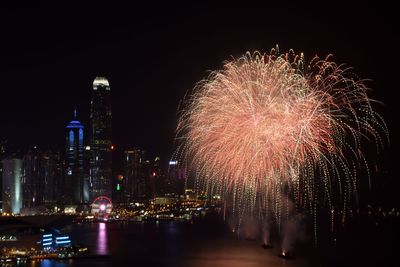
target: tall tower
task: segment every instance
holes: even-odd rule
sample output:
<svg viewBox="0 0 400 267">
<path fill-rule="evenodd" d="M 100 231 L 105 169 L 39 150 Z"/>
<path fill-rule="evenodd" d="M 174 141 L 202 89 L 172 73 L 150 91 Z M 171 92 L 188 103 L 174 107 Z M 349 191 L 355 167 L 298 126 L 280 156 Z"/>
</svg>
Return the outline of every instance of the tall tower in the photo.
<svg viewBox="0 0 400 267">
<path fill-rule="evenodd" d="M 76 118 L 76 109 L 74 113 L 74 119 L 66 127 L 66 160 L 67 158 L 66 167 L 66 173 L 64 185 L 64 202 L 69 203 L 83 203 L 84 174 L 83 170 L 84 134 L 84 127 Z"/>
<path fill-rule="evenodd" d="M 23 207 L 34 207 L 41 204 L 42 197 L 41 199 L 43 188 L 41 183 L 42 179 L 40 179 L 41 175 L 40 160 L 40 152 L 37 146 L 31 147 L 23 158 L 23 177 L 22 181 L 23 197 Z"/>
<path fill-rule="evenodd" d="M 93 83 L 93 88 L 92 92 L 90 118 L 91 126 L 91 136 L 90 149 L 91 153 L 90 158 L 90 178 L 92 189 L 92 199 L 101 196 L 111 197 L 112 187 L 112 155 L 111 151 L 112 141 L 112 126 L 111 121 L 112 117 L 111 108 L 111 93 L 108 80 L 104 77 L 96 77 Z"/>
<path fill-rule="evenodd" d="M 123 182 L 124 194 L 124 199 L 127 203 L 145 199 L 146 194 L 146 175 L 144 167 L 144 151 L 138 148 L 130 150 L 124 152 L 124 178 Z"/>
</svg>

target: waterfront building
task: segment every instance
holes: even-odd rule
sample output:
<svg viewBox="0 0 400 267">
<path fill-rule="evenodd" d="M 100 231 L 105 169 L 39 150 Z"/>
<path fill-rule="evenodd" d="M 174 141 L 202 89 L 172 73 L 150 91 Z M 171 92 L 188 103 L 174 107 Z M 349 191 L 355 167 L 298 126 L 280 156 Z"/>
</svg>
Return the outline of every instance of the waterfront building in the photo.
<svg viewBox="0 0 400 267">
<path fill-rule="evenodd" d="M 64 204 L 69 204 L 73 203 L 76 204 L 84 202 L 84 189 L 89 189 L 85 186 L 84 175 L 84 162 L 83 164 L 84 156 L 83 157 L 84 149 L 84 127 L 81 122 L 77 120 L 76 115 L 76 109 L 74 113 L 74 118 L 66 127 L 66 169 L 64 185 Z"/>
<path fill-rule="evenodd" d="M 91 198 L 94 199 L 99 196 L 106 196 L 111 197 L 112 187 L 112 126 L 111 121 L 112 117 L 111 108 L 111 94 L 109 82 L 105 77 L 96 77 L 93 83 L 93 87 L 91 100 L 90 119 L 90 129 L 91 133 L 90 148 L 90 172 L 91 194 Z"/>
<path fill-rule="evenodd" d="M 124 177 L 123 182 L 124 198 L 125 202 L 130 203 L 140 200 L 144 199 L 146 196 L 146 167 L 147 165 L 144 158 L 145 152 L 139 148 L 135 148 L 124 152 Z"/>
</svg>

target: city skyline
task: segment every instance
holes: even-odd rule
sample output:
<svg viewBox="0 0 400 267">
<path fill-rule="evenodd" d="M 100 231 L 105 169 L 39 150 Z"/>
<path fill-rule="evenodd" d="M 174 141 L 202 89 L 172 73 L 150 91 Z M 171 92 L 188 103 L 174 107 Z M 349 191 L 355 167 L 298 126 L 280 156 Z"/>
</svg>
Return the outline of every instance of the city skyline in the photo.
<svg viewBox="0 0 400 267">
<path fill-rule="evenodd" d="M 293 48 L 297 52 L 304 52 L 306 59 L 312 58 L 316 53 L 323 58 L 332 52 L 335 62 L 351 67 L 361 78 L 370 79 L 366 84 L 372 89 L 371 97 L 379 102 L 376 106 L 388 125 L 390 136 L 397 136 L 396 119 L 396 70 L 398 37 L 391 11 L 384 8 L 357 3 L 347 3 L 344 13 L 340 4 L 334 5 L 328 10 L 311 4 L 294 4 L 280 13 L 280 6 L 261 6 L 256 11 L 251 7 L 215 5 L 174 6 L 154 7 L 154 12 L 139 14 L 137 5 L 122 7 L 97 5 L 92 12 L 90 5 L 67 9 L 55 8 L 49 12 L 43 7 L 29 9 L 9 8 L 3 23 L 5 37 L 1 54 L 1 68 L 3 87 L 9 89 L 2 99 L 0 124 L 1 128 L 0 137 L 21 148 L 36 145 L 44 149 L 56 148 L 61 151 L 65 146 L 64 127 L 70 120 L 71 114 L 76 108 L 83 126 L 89 127 L 91 87 L 96 76 L 106 76 L 112 86 L 113 130 L 114 158 L 118 159 L 115 168 L 122 170 L 123 151 L 138 147 L 144 150 L 150 159 L 160 156 L 163 162 L 168 162 L 175 148 L 174 136 L 182 100 L 200 80 L 207 77 L 212 69 L 220 69 L 224 60 L 244 54 L 247 50 L 267 52 L 278 43 L 283 51 Z M 388 177 L 395 177 L 397 164 L 396 151 L 400 148 L 396 138 L 391 138 L 391 142 L 383 152 L 383 156 L 376 159 L 378 169 L 388 171 Z M 398 182 L 392 178 L 388 181 L 397 187 Z M 312 16 L 315 20 L 305 20 L 302 24 L 297 22 Z M 103 20 L 103 15 L 110 19 Z"/>
<path fill-rule="evenodd" d="M 150 266 L 391 266 L 398 249 L 400 214 L 399 181 L 398 70 L 400 36 L 395 5 L 362 1 L 261 1 L 231 2 L 205 0 L 200 2 L 118 3 L 107 1 L 91 1 L 72 6 L 38 3 L 34 5 L 9 4 L 0 9 L 0 211 L 0 263 L 12 266 L 99 266 L 123 266 L 127 264 Z"/>
<path fill-rule="evenodd" d="M 177 161 L 169 162 L 169 168 L 172 167 L 171 176 L 158 156 L 153 161 L 147 157 L 145 151 L 135 148 L 124 151 L 124 157 L 116 162 L 124 162 L 117 167 L 113 169 L 112 159 L 114 147 L 112 141 L 112 124 L 111 87 L 106 77 L 97 76 L 93 81 L 90 103 L 90 121 L 88 127 L 82 124 L 75 108 L 71 121 L 65 127 L 65 148 L 63 152 L 56 149 L 44 150 L 37 146 L 30 147 L 25 151 L 19 151 L 6 141 L 2 139 L 0 159 L 0 176 L 3 180 L 3 199 L 6 212 L 19 213 L 21 211 L 25 214 L 36 209 L 58 205 L 78 205 L 82 208 L 99 198 L 112 199 L 117 203 L 126 204 L 142 201 L 168 194 L 183 194 L 184 169 L 180 167 Z"/>
</svg>

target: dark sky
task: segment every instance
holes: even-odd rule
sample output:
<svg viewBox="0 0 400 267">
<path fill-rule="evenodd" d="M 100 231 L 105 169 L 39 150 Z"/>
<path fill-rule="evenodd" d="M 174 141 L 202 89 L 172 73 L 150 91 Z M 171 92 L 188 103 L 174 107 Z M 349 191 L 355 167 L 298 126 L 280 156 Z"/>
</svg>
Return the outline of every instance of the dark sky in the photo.
<svg viewBox="0 0 400 267">
<path fill-rule="evenodd" d="M 210 70 L 221 68 L 223 61 L 233 56 L 239 56 L 249 50 L 269 51 L 277 42 L 283 52 L 291 48 L 299 52 L 303 51 L 309 59 L 316 54 L 323 56 L 332 53 L 336 62 L 349 64 L 363 78 L 371 79 L 369 86 L 374 89 L 372 96 L 385 104 L 379 107 L 388 124 L 392 143 L 386 152 L 392 165 L 397 167 L 398 160 L 393 159 L 398 149 L 396 122 L 398 111 L 397 95 L 398 91 L 399 32 L 396 26 L 398 18 L 397 9 L 388 5 L 372 5 L 365 1 L 340 3 L 335 1 L 322 4 L 288 4 L 264 5 L 247 1 L 235 5 L 210 3 L 181 5 L 156 3 L 119 6 L 109 1 L 105 5 L 97 1 L 89 4 L 73 7 L 61 7 L 42 5 L 24 8 L 20 6 L 0 8 L 0 96 L 0 135 L 18 145 L 38 144 L 43 147 L 64 147 L 64 129 L 76 106 L 80 120 L 87 124 L 92 81 L 96 75 L 103 75 L 109 78 L 112 92 L 113 110 L 113 139 L 118 151 L 135 146 L 144 148 L 153 156 L 159 153 L 164 159 L 169 157 L 173 147 L 174 130 L 177 122 L 177 109 L 179 102 L 195 83 L 207 76 Z"/>
</svg>

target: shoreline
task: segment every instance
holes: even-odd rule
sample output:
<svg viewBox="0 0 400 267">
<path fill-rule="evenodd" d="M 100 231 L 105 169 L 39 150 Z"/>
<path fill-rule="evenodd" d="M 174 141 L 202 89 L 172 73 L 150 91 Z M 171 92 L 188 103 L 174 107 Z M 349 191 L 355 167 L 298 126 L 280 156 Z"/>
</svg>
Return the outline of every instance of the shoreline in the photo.
<svg viewBox="0 0 400 267">
<path fill-rule="evenodd" d="M 48 260 L 55 260 L 60 261 L 64 260 L 89 259 L 106 259 L 111 258 L 111 254 L 89 254 L 85 255 L 78 255 L 67 257 L 44 256 L 32 257 L 12 257 L 2 258 L 0 261 L 1 263 L 12 262 L 16 262 L 20 261 L 25 262 L 35 261 Z"/>
</svg>

